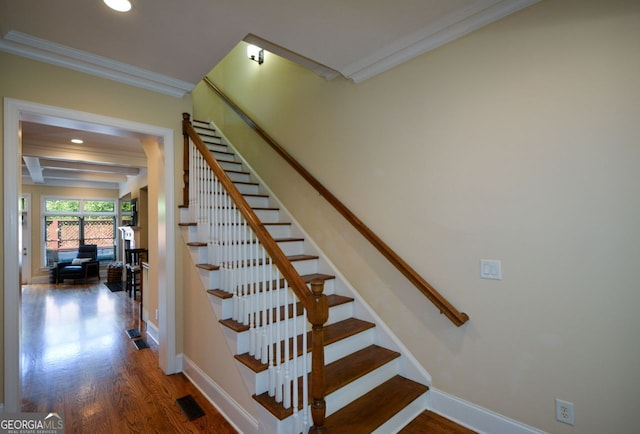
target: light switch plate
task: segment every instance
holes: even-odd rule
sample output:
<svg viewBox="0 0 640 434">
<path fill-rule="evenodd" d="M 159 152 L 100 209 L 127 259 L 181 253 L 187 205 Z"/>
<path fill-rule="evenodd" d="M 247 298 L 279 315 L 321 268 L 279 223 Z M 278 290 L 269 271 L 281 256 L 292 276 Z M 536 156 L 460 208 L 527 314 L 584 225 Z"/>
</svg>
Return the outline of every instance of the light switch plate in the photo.
<svg viewBox="0 0 640 434">
<path fill-rule="evenodd" d="M 480 277 L 486 279 L 502 280 L 501 260 L 480 260 Z"/>
</svg>

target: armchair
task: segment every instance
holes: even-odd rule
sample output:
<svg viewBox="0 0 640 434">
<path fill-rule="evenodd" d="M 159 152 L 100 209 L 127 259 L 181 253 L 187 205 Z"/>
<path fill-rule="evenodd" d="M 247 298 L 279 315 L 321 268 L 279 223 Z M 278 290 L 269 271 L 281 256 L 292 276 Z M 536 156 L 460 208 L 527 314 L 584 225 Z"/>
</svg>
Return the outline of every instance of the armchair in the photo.
<svg viewBox="0 0 640 434">
<path fill-rule="evenodd" d="M 84 279 L 85 284 L 88 278 L 97 277 L 100 281 L 99 266 L 99 262 L 97 259 L 97 245 L 93 244 L 79 246 L 77 258 L 70 262 L 66 262 L 58 263 L 57 268 L 57 283 L 61 283 L 66 279 Z"/>
</svg>

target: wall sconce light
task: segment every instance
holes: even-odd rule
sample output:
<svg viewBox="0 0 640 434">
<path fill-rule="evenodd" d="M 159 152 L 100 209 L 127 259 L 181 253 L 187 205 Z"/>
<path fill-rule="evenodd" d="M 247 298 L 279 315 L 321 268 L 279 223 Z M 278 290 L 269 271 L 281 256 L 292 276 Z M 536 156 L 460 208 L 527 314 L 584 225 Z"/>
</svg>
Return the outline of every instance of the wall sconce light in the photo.
<svg viewBox="0 0 640 434">
<path fill-rule="evenodd" d="M 262 64 L 264 61 L 264 50 L 254 45 L 248 45 L 247 50 L 247 54 L 250 59 L 257 62 L 258 64 Z"/>
</svg>

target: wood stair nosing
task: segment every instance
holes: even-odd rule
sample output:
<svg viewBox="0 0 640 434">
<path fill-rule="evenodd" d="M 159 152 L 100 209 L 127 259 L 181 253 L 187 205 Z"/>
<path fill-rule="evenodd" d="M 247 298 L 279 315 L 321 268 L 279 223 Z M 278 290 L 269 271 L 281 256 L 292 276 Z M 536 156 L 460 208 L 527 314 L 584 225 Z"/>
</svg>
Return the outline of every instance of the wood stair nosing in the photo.
<svg viewBox="0 0 640 434">
<path fill-rule="evenodd" d="M 330 415 L 325 420 L 325 427 L 328 432 L 363 432 L 370 433 L 381 426 L 413 401 L 428 391 L 429 387 L 401 376 L 397 375 L 378 386 L 341 409 Z"/>
<path fill-rule="evenodd" d="M 370 345 L 325 366 L 325 396 L 329 396 L 332 393 L 348 385 L 372 372 L 390 362 L 400 357 L 400 353 L 375 345 Z M 262 405 L 275 416 L 281 420 L 293 414 L 293 408 L 286 409 L 266 392 L 259 395 L 253 395 L 254 399 Z M 302 397 L 302 382 L 300 378 L 297 383 L 299 400 L 298 405 L 298 409 L 302 409 L 303 402 Z M 310 373 L 308 376 L 308 385 L 311 381 Z M 309 402 L 311 402 L 311 392 L 309 389 Z"/>
<path fill-rule="evenodd" d="M 251 181 L 232 181 L 234 185 L 235 184 L 252 186 L 259 186 L 261 185 L 257 182 Z M 234 163 L 238 164 L 240 164 L 242 163 L 236 162 Z M 227 162 L 226 160 L 225 162 Z"/>
<path fill-rule="evenodd" d="M 287 312 L 285 316 L 285 306 L 276 307 L 271 309 L 271 318 L 270 322 L 271 324 L 277 321 L 278 310 L 280 310 L 280 318 L 290 318 L 293 314 L 293 303 L 286 305 Z M 238 333 L 250 330 L 250 326 L 238 321 L 231 319 L 222 319 L 218 321 L 223 325 Z M 333 294 L 327 296 L 327 300 L 329 308 L 352 302 L 353 298 Z M 296 316 L 302 316 L 302 305 L 299 301 L 295 303 L 296 307 Z M 262 326 L 262 317 L 260 317 L 257 326 L 258 327 Z"/>
<path fill-rule="evenodd" d="M 251 176 L 251 173 L 248 171 L 238 170 L 228 169 L 224 169 L 225 172 L 228 173 L 243 175 Z"/>
<path fill-rule="evenodd" d="M 223 290 L 217 289 L 208 289 L 207 292 L 211 295 L 221 299 L 228 299 L 233 298 L 233 294 Z"/>
<path fill-rule="evenodd" d="M 376 324 L 354 318 L 348 318 L 348 319 L 331 324 L 324 327 L 324 347 L 342 340 L 358 334 L 375 327 Z M 251 370 L 257 373 L 267 370 L 268 366 L 247 353 L 236 355 L 235 358 Z M 297 345 L 298 351 L 296 355 L 298 357 L 302 355 L 302 344 L 303 338 L 300 334 L 297 338 L 298 342 Z M 309 352 L 312 344 L 311 332 L 307 332 L 307 342 Z M 288 342 L 290 350 L 289 354 L 293 356 L 293 340 L 291 337 Z M 284 341 L 279 344 L 285 345 Z M 283 350 L 280 354 L 284 354 Z"/>
<path fill-rule="evenodd" d="M 208 264 L 202 263 L 200 264 L 196 264 L 196 267 L 202 269 L 209 271 L 214 271 L 219 270 L 220 267 L 216 265 L 212 264 Z"/>
<path fill-rule="evenodd" d="M 192 247 L 206 247 L 208 244 L 204 242 L 187 242 L 187 246 Z"/>
<path fill-rule="evenodd" d="M 218 154 L 230 156 L 235 157 L 236 155 L 234 152 L 217 150 L 210 150 L 212 149 L 208 150 L 213 154 Z M 208 144 L 222 146 L 227 146 L 217 143 L 210 143 Z"/>
</svg>

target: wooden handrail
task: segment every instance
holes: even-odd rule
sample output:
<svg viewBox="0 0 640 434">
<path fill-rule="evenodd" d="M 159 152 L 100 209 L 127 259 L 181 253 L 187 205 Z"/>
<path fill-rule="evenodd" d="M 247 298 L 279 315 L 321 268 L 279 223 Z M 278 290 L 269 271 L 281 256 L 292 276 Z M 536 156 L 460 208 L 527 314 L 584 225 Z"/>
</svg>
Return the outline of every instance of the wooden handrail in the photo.
<svg viewBox="0 0 640 434">
<path fill-rule="evenodd" d="M 273 238 L 268 232 L 255 213 L 221 166 L 203 142 L 191 124 L 189 113 L 183 113 L 183 120 L 182 124 L 185 148 L 189 146 L 189 140 L 191 140 L 226 191 L 267 253 L 307 312 L 308 321 L 312 324 L 312 350 L 311 355 L 313 371 L 311 385 L 311 394 L 314 400 L 312 407 L 313 428 L 319 432 L 323 431 L 325 415 L 324 397 L 325 391 L 324 342 L 324 324 L 328 319 L 328 304 L 327 297 L 323 292 L 324 281 L 315 279 L 311 282 L 311 291 L 302 278 Z M 189 164 L 184 165 L 185 178 L 188 178 Z M 185 186 L 188 195 L 188 182 Z"/>
<path fill-rule="evenodd" d="M 312 317 L 315 305 L 315 299 L 304 281 L 283 252 L 265 228 L 253 210 L 223 169 L 202 141 L 190 122 L 190 114 L 183 113 L 183 133 L 190 138 L 229 195 L 244 218 L 276 266 L 281 272 L 303 305 L 309 312 L 309 319 L 312 323 L 316 318 Z"/>
<path fill-rule="evenodd" d="M 266 142 L 277 153 L 288 163 L 323 197 L 350 223 L 384 256 L 445 315 L 458 327 L 468 321 L 469 317 L 466 313 L 458 311 L 453 305 L 422 277 L 353 213 L 272 138 L 206 76 L 202 80 Z"/>
</svg>

